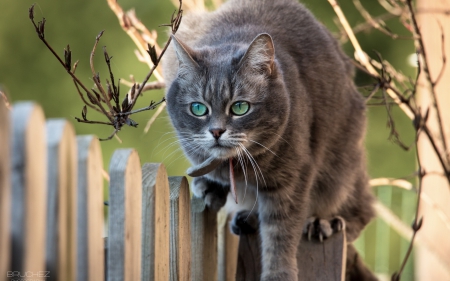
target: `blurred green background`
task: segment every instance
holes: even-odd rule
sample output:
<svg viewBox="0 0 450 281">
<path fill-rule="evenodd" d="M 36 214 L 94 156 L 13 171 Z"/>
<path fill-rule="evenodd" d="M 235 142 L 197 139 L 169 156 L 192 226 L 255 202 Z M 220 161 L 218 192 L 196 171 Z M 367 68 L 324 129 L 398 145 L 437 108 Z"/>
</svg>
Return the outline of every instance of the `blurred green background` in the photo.
<svg viewBox="0 0 450 281">
<path fill-rule="evenodd" d="M 135 45 L 120 27 L 117 19 L 104 0 L 57 1 L 53 0 L 2 0 L 0 6 L 0 85 L 6 92 L 10 101 L 33 100 L 42 106 L 47 118 L 65 118 L 74 124 L 77 134 L 95 134 L 101 137 L 109 136 L 113 129 L 105 126 L 76 123 L 74 116 L 80 117 L 83 104 L 78 95 L 72 81 L 63 68 L 39 40 L 28 17 L 28 8 L 35 2 L 35 20 L 46 17 L 46 38 L 60 55 L 68 43 L 72 51 L 72 61 L 80 60 L 76 74 L 88 87 L 93 85 L 89 64 L 89 56 L 96 36 L 101 30 L 105 30 L 98 49 L 96 59 L 96 69 L 104 79 L 108 73 L 102 57 L 101 47 L 105 45 L 112 58 L 112 69 L 116 78 L 128 78 L 131 73 L 137 81 L 142 81 L 149 69 L 134 56 Z M 140 124 L 139 128 L 125 127 L 119 134 L 123 144 L 114 139 L 101 143 L 106 171 L 112 152 L 117 148 L 132 147 L 138 151 L 142 162 L 164 162 L 170 175 L 183 175 L 188 165 L 177 145 L 166 112 L 160 116 L 146 135 L 142 130 L 154 112 L 147 111 L 133 116 L 134 120 Z M 405 177 L 414 172 L 415 166 L 414 150 L 406 152 L 388 140 L 389 132 L 386 110 L 383 106 L 371 106 L 368 110 L 368 129 L 366 143 L 371 177 Z M 371 267 L 378 272 L 390 274 L 398 268 L 407 243 L 378 219 L 368 227 L 364 236 L 356 244 Z M 408 57 L 415 51 L 411 40 L 394 40 L 376 30 L 356 34 L 364 50 L 374 57 L 375 50 L 393 65 L 409 76 L 414 77 L 416 69 L 408 63 Z M 137 15 L 150 30 L 155 29 L 159 35 L 159 42 L 162 46 L 167 38 L 167 28 L 157 26 L 168 22 L 175 8 L 169 0 L 118 0 L 124 10 L 135 8 Z M 415 198 L 413 194 L 389 187 L 378 187 L 375 191 L 382 202 L 388 205 L 408 224 L 412 221 L 414 205 L 410 202 Z M 304 4 L 335 34 L 339 31 L 335 23 L 335 15 L 327 0 L 303 0 Z M 393 115 L 402 140 L 407 144 L 413 144 L 414 134 L 411 122 L 395 107 Z M 363 23 L 363 19 L 350 0 L 340 0 L 341 5 L 352 26 Z M 163 95 L 163 91 L 145 92 L 135 108 L 145 107 L 151 100 L 159 100 Z M 375 0 L 361 0 L 362 4 L 375 16 L 386 14 L 385 10 Z M 386 22 L 392 31 L 405 35 L 410 35 L 395 18 Z M 369 86 L 373 81 L 358 73 L 356 80 L 359 86 Z M 410 261 L 403 280 L 413 280 L 412 265 Z M 347 41 L 344 45 L 345 52 L 353 57 L 353 47 Z M 387 250 L 380 254 L 376 249 L 376 243 L 387 245 Z M 87 118 L 105 120 L 91 110 Z M 362 88 L 361 92 L 367 96 L 367 91 Z M 122 94 L 126 91 L 126 87 L 122 86 Z"/>
</svg>

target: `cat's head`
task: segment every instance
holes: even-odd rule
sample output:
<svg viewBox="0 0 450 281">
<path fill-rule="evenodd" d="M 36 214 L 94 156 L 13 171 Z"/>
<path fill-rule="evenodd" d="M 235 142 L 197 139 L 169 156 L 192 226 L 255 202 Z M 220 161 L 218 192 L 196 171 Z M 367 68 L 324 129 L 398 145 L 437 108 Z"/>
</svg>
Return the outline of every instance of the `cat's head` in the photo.
<svg viewBox="0 0 450 281">
<path fill-rule="evenodd" d="M 178 60 L 178 67 L 177 76 L 171 84 L 166 95 L 168 112 L 179 137 L 184 150 L 193 161 L 212 156 L 223 160 L 233 157 L 237 157 L 239 153 L 249 153 L 253 156 L 263 153 L 267 153 L 269 148 L 280 138 L 289 114 L 289 99 L 283 82 L 282 75 L 275 57 L 275 51 L 272 39 L 268 34 L 259 34 L 249 45 L 235 44 L 222 44 L 196 49 L 192 49 L 173 36 L 173 44 Z"/>
</svg>

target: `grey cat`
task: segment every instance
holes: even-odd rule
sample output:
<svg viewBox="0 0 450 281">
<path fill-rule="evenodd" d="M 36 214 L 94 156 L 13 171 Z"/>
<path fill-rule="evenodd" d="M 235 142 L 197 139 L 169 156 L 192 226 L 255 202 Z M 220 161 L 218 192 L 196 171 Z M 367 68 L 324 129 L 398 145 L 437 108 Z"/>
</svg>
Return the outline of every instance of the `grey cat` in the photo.
<svg viewBox="0 0 450 281">
<path fill-rule="evenodd" d="M 298 280 L 296 256 L 297 247 L 303 232 L 319 239 L 325 239 L 344 226 L 340 218 L 344 219 L 348 242 L 352 242 L 375 214 L 371 205 L 373 198 L 369 190 L 363 142 L 366 123 L 364 100 L 353 84 L 353 69 L 349 58 L 345 56 L 328 31 L 300 4 L 293 0 L 230 0 L 214 12 L 186 15 L 165 57 L 164 72 L 167 85 L 167 109 L 185 154 L 194 165 L 214 161 L 214 165 L 200 173 L 205 175 L 194 178 L 192 189 L 195 195 L 203 198 L 211 208 L 218 209 L 226 204 L 228 209 L 235 212 L 232 229 L 235 233 L 259 231 L 262 242 L 262 280 Z M 366 277 L 354 277 L 353 280 L 374 280 L 369 271 Z M 349 264 L 360 264 L 353 259 Z"/>
</svg>

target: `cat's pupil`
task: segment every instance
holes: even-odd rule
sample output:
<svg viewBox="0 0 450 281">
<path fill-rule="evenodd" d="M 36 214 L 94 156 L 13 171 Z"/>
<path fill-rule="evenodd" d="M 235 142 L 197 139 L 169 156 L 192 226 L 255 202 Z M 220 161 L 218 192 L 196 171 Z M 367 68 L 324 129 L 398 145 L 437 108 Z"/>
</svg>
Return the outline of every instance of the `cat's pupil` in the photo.
<svg viewBox="0 0 450 281">
<path fill-rule="evenodd" d="M 250 107 L 249 103 L 244 101 L 238 101 L 233 104 L 231 108 L 232 113 L 239 116 L 247 113 Z"/>
<path fill-rule="evenodd" d="M 203 116 L 207 114 L 207 108 L 204 104 L 197 102 L 195 102 L 191 104 L 191 112 L 196 116 Z"/>
</svg>

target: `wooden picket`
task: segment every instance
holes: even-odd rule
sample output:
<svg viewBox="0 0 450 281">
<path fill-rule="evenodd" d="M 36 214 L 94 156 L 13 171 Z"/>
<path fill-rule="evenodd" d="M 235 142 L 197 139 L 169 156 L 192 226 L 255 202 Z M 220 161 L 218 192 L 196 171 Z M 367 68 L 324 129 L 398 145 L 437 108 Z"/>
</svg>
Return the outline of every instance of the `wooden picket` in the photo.
<svg viewBox="0 0 450 281">
<path fill-rule="evenodd" d="M 11 211 L 11 198 L 10 167 L 10 129 L 9 114 L 8 110 L 3 102 L 0 102 L 0 180 L 0 249 L 2 249 L 0 252 L 0 274 L 6 272 L 9 267 L 9 257 L 11 240 L 9 235 Z M 4 278 L 0 276 L 0 280 Z"/>
<path fill-rule="evenodd" d="M 76 279 L 79 281 L 93 281 L 105 279 L 104 248 L 103 242 L 104 222 L 104 218 L 103 179 L 102 175 L 103 163 L 99 140 L 92 136 L 77 136 L 78 162 L 78 176 L 77 207 L 77 262 Z"/>
<path fill-rule="evenodd" d="M 212 281 L 217 280 L 217 218 L 216 214 L 206 208 L 204 201 L 199 198 L 193 197 L 191 201 L 191 247 L 192 251 L 191 260 L 191 280 L 206 281 Z"/>
<path fill-rule="evenodd" d="M 143 248 L 142 259 L 142 280 L 169 280 L 169 250 L 170 245 L 169 228 L 169 210 L 170 206 L 169 199 L 169 184 L 166 170 L 163 164 L 145 163 L 142 169 L 143 195 L 142 199 L 143 203 L 143 214 L 142 221 L 143 227 L 142 232 L 143 238 L 142 250 Z"/>
<path fill-rule="evenodd" d="M 47 151 L 47 212 L 46 217 L 47 221 L 46 232 L 46 270 L 54 273 L 50 276 L 50 280 L 61 280 L 74 281 L 76 273 L 76 222 L 77 218 L 76 207 L 77 176 L 76 144 L 75 133 L 71 124 L 64 120 L 58 119 L 55 119 L 46 121 Z"/>
<path fill-rule="evenodd" d="M 139 280 L 141 277 L 141 227 L 142 202 L 142 173 L 139 158 L 135 150 L 129 149 L 121 149 L 115 151 L 111 159 L 109 171 L 110 175 L 109 201 L 108 246 L 108 266 L 107 268 L 108 280 L 126 281 Z"/>
<path fill-rule="evenodd" d="M 260 272 L 258 235 L 236 236 L 229 232 L 230 219 L 224 211 L 216 213 L 208 209 L 202 199 L 190 197 L 189 187 L 186 177 L 168 177 L 164 165 L 160 163 L 141 163 L 137 152 L 132 149 L 120 149 L 115 151 L 109 163 L 109 187 L 108 222 L 104 219 L 103 176 L 103 164 L 99 140 L 93 136 L 76 136 L 72 125 L 65 120 L 51 119 L 46 122 L 41 108 L 33 102 L 16 103 L 10 111 L 0 102 L 0 221 L 0 280 L 21 277 L 39 277 L 44 280 L 84 281 L 111 280 L 139 280 L 202 281 L 259 280 Z M 318 254 L 315 268 L 316 272 L 334 272 L 334 280 L 340 280 L 345 264 L 345 242 L 341 233 L 335 242 L 331 240 L 319 246 L 305 243 L 303 251 L 311 258 L 312 253 Z M 299 259 L 303 270 L 311 272 L 308 259 Z M 323 266 L 323 253 L 337 263 Z M 323 280 L 314 275 L 304 275 L 314 280 Z M 103 239 L 105 226 L 107 230 L 107 238 Z"/>
<path fill-rule="evenodd" d="M 190 196 L 188 183 L 185 177 L 169 177 L 170 193 L 170 229 L 170 281 L 186 281 L 190 280 L 190 270 L 191 266 L 190 262 L 191 250 L 190 240 L 191 235 L 190 222 Z"/>
<path fill-rule="evenodd" d="M 15 104 L 12 110 L 11 122 L 12 126 L 11 151 L 12 197 L 11 220 L 11 270 L 22 272 L 34 272 L 45 271 L 45 244 L 46 222 L 47 180 L 46 165 L 47 167 L 45 124 L 44 115 L 40 106 L 29 102 Z"/>
</svg>

